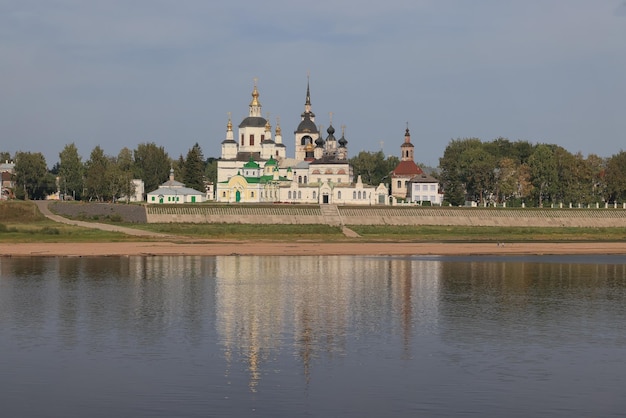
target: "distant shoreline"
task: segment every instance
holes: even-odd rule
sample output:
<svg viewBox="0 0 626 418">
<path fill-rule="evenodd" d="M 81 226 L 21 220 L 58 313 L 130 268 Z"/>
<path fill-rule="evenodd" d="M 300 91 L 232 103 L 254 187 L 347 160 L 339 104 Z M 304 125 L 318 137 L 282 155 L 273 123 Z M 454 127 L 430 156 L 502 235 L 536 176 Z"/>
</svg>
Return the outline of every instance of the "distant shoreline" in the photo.
<svg viewBox="0 0 626 418">
<path fill-rule="evenodd" d="M 379 242 L 375 243 L 333 242 L 282 242 L 230 241 L 208 240 L 183 243 L 175 243 L 162 241 L 130 242 L 57 243 L 0 243 L 0 257 L 77 257 L 100 256 L 219 256 L 229 255 L 254 256 L 306 256 L 310 255 L 333 256 L 339 255 L 356 256 L 410 256 L 431 255 L 435 256 L 470 255 L 596 255 L 606 254 L 626 255 L 626 242 L 549 242 L 535 243 L 531 242 L 517 243 L 423 243 Z"/>
</svg>

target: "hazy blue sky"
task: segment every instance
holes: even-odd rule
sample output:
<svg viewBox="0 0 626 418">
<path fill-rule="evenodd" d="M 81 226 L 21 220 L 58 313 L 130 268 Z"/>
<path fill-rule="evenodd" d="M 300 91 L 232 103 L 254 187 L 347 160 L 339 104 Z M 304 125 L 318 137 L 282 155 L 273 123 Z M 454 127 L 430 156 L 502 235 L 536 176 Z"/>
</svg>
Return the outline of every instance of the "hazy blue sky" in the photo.
<svg viewBox="0 0 626 418">
<path fill-rule="evenodd" d="M 313 109 L 317 123 L 327 127 L 331 111 L 337 132 L 345 124 L 350 156 L 361 150 L 378 151 L 383 144 L 384 153 L 398 155 L 407 121 L 416 147 L 416 161 L 436 166 L 450 139 L 476 137 L 488 142 L 498 137 L 559 144 L 571 152 L 594 153 L 607 158 L 623 149 L 626 137 L 626 1 L 620 0 L 391 0 L 376 2 L 329 0 L 308 1 L 284 0 L 242 1 L 176 0 L 0 0 L 0 151 L 42 151 L 51 167 L 65 145 L 74 141 L 85 160 L 97 144 L 114 156 L 124 145 L 132 149 L 142 142 L 157 142 L 175 159 L 198 142 L 207 156 L 219 156 L 229 111 L 236 126 L 247 114 L 254 80 L 256 76 L 264 114 L 269 112 L 273 127 L 279 115 L 289 157 L 293 155 L 293 133 L 304 107 L 307 76 L 309 71 Z"/>
</svg>

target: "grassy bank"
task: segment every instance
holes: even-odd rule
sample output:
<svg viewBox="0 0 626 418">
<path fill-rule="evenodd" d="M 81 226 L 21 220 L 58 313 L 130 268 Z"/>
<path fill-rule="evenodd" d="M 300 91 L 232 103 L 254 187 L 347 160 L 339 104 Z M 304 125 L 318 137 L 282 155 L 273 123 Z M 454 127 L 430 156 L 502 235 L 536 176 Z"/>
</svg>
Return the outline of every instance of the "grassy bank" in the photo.
<svg viewBox="0 0 626 418">
<path fill-rule="evenodd" d="M 350 226 L 361 238 L 346 238 L 339 228 L 325 225 L 186 224 L 182 223 L 152 224 L 144 224 L 113 222 L 108 223 L 156 232 L 179 236 L 184 239 L 285 241 L 318 241 L 322 242 L 343 241 L 382 242 L 386 241 L 405 242 L 578 242 L 615 242 L 626 241 L 626 228 L 566 228 L 498 227 L 460 226 Z M 150 240 L 155 238 L 145 238 L 57 223 L 47 220 L 32 202 L 10 201 L 0 203 L 0 242 L 107 242 Z"/>
<path fill-rule="evenodd" d="M 25 201 L 0 201 L 0 242 L 26 243 L 31 242 L 95 242 L 104 241 L 113 242 L 138 240 L 138 237 L 130 237 L 121 233 L 102 231 L 54 222 L 44 217 L 33 202 Z"/>
</svg>

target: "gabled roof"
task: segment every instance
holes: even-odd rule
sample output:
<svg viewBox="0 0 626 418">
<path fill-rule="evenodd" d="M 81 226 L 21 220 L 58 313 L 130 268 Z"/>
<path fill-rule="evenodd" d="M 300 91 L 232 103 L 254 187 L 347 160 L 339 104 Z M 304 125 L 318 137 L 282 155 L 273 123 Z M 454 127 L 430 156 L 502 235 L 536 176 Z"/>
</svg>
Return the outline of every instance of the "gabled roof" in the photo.
<svg viewBox="0 0 626 418">
<path fill-rule="evenodd" d="M 439 183 L 439 181 L 430 175 L 423 173 L 412 177 L 409 181 L 409 183 Z"/>
<path fill-rule="evenodd" d="M 413 161 L 401 161 L 398 165 L 392 172 L 392 176 L 407 176 L 423 174 L 422 169 Z"/>
</svg>

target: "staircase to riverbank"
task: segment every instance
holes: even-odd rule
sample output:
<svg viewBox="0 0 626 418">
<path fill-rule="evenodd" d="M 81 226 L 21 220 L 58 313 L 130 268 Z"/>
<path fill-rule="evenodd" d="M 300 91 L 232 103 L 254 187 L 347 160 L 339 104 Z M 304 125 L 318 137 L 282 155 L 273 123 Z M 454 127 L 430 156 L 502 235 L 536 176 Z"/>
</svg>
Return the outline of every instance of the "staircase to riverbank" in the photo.
<svg viewBox="0 0 626 418">
<path fill-rule="evenodd" d="M 343 225 L 343 224 L 337 205 L 329 204 L 324 204 L 319 206 L 323 217 L 325 221 L 328 225 L 335 226 L 339 226 Z"/>
</svg>

